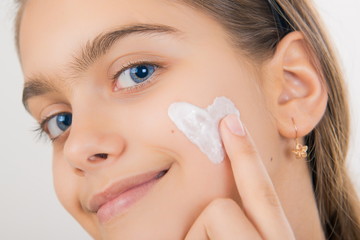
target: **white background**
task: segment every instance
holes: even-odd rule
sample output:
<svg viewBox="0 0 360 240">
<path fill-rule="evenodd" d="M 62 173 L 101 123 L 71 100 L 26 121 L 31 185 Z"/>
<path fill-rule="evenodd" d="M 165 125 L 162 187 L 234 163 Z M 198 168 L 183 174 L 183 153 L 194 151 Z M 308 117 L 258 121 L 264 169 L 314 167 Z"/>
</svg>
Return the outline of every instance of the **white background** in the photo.
<svg viewBox="0 0 360 240">
<path fill-rule="evenodd" d="M 51 171 L 51 153 L 50 144 L 35 141 L 36 137 L 32 130 L 36 127 L 34 120 L 26 113 L 21 104 L 22 77 L 13 42 L 13 23 L 14 9 L 10 0 L 0 0 L 0 133 L 0 240 L 21 239 L 51 240 L 76 239 L 91 239 L 81 228 L 65 211 L 59 204 L 53 191 Z M 360 139 L 360 26 L 360 0 L 315 0 L 317 6 L 326 23 L 340 54 L 349 87 L 351 100 L 352 130 L 351 149 L 348 162 L 350 171 L 360 193 L 360 151 L 359 147 Z"/>
</svg>

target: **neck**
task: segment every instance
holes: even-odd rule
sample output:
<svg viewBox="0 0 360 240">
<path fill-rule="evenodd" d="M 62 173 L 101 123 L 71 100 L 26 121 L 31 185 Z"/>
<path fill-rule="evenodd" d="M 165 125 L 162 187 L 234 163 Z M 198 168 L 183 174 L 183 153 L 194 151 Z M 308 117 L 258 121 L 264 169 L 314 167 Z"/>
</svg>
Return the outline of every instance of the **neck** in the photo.
<svg viewBox="0 0 360 240">
<path fill-rule="evenodd" d="M 282 179 L 275 179 L 274 183 L 286 215 L 294 231 L 297 240 L 315 239 L 313 240 L 321 239 L 321 240 L 325 239 L 321 224 L 311 179 L 311 175 L 307 164 L 306 159 L 297 159 L 284 160 L 284 168 L 280 171 L 284 171 Z"/>
</svg>

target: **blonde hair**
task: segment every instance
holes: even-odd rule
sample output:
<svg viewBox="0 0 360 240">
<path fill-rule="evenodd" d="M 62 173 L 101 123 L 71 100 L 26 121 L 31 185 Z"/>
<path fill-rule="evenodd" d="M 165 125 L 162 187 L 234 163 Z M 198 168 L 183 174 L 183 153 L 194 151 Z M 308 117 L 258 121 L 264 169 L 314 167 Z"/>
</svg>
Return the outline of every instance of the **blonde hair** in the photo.
<svg viewBox="0 0 360 240">
<path fill-rule="evenodd" d="M 211 16 L 223 25 L 228 32 L 235 45 L 254 59 L 263 60 L 269 57 L 273 54 L 277 44 L 281 38 L 288 30 L 284 24 L 293 31 L 299 31 L 304 34 L 309 50 L 312 54 L 314 62 L 323 78 L 328 91 L 328 103 L 324 116 L 312 132 L 305 137 L 305 142 L 310 147 L 309 158 L 309 167 L 311 171 L 314 191 L 324 232 L 327 239 L 340 239 L 349 240 L 360 239 L 360 219 L 359 200 L 347 173 L 345 162 L 348 150 L 350 122 L 347 95 L 342 74 L 330 43 L 326 35 L 317 13 L 309 0 L 181 0 L 177 1 L 204 12 Z M 16 0 L 20 4 L 19 12 L 16 23 L 16 41 L 18 45 L 19 26 L 21 21 L 21 14 L 24 7 L 24 0 Z"/>
</svg>

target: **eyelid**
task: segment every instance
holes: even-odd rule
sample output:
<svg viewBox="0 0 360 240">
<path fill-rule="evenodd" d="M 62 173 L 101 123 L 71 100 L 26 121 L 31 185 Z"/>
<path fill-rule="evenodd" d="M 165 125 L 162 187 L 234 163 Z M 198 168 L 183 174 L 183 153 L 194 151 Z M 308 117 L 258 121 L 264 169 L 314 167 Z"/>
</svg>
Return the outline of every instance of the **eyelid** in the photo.
<svg viewBox="0 0 360 240">
<path fill-rule="evenodd" d="M 137 52 L 135 53 L 127 54 L 117 58 L 116 60 L 112 61 L 109 68 L 107 73 L 110 80 L 120 69 L 121 69 L 130 65 L 143 62 L 150 63 L 154 64 L 165 65 L 165 62 L 169 62 L 169 61 L 168 57 L 162 56 L 157 55 L 146 52 Z"/>
</svg>

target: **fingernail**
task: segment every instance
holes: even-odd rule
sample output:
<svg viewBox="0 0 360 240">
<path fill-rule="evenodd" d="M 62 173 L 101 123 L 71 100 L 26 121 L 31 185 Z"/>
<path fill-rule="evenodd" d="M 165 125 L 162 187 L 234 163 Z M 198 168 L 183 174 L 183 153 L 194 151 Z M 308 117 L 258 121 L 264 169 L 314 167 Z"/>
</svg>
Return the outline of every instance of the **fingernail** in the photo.
<svg viewBox="0 0 360 240">
<path fill-rule="evenodd" d="M 225 122 L 229 130 L 235 135 L 241 136 L 245 136 L 246 135 L 245 132 L 243 125 L 240 120 L 240 118 L 236 115 L 230 115 L 225 118 Z"/>
</svg>

